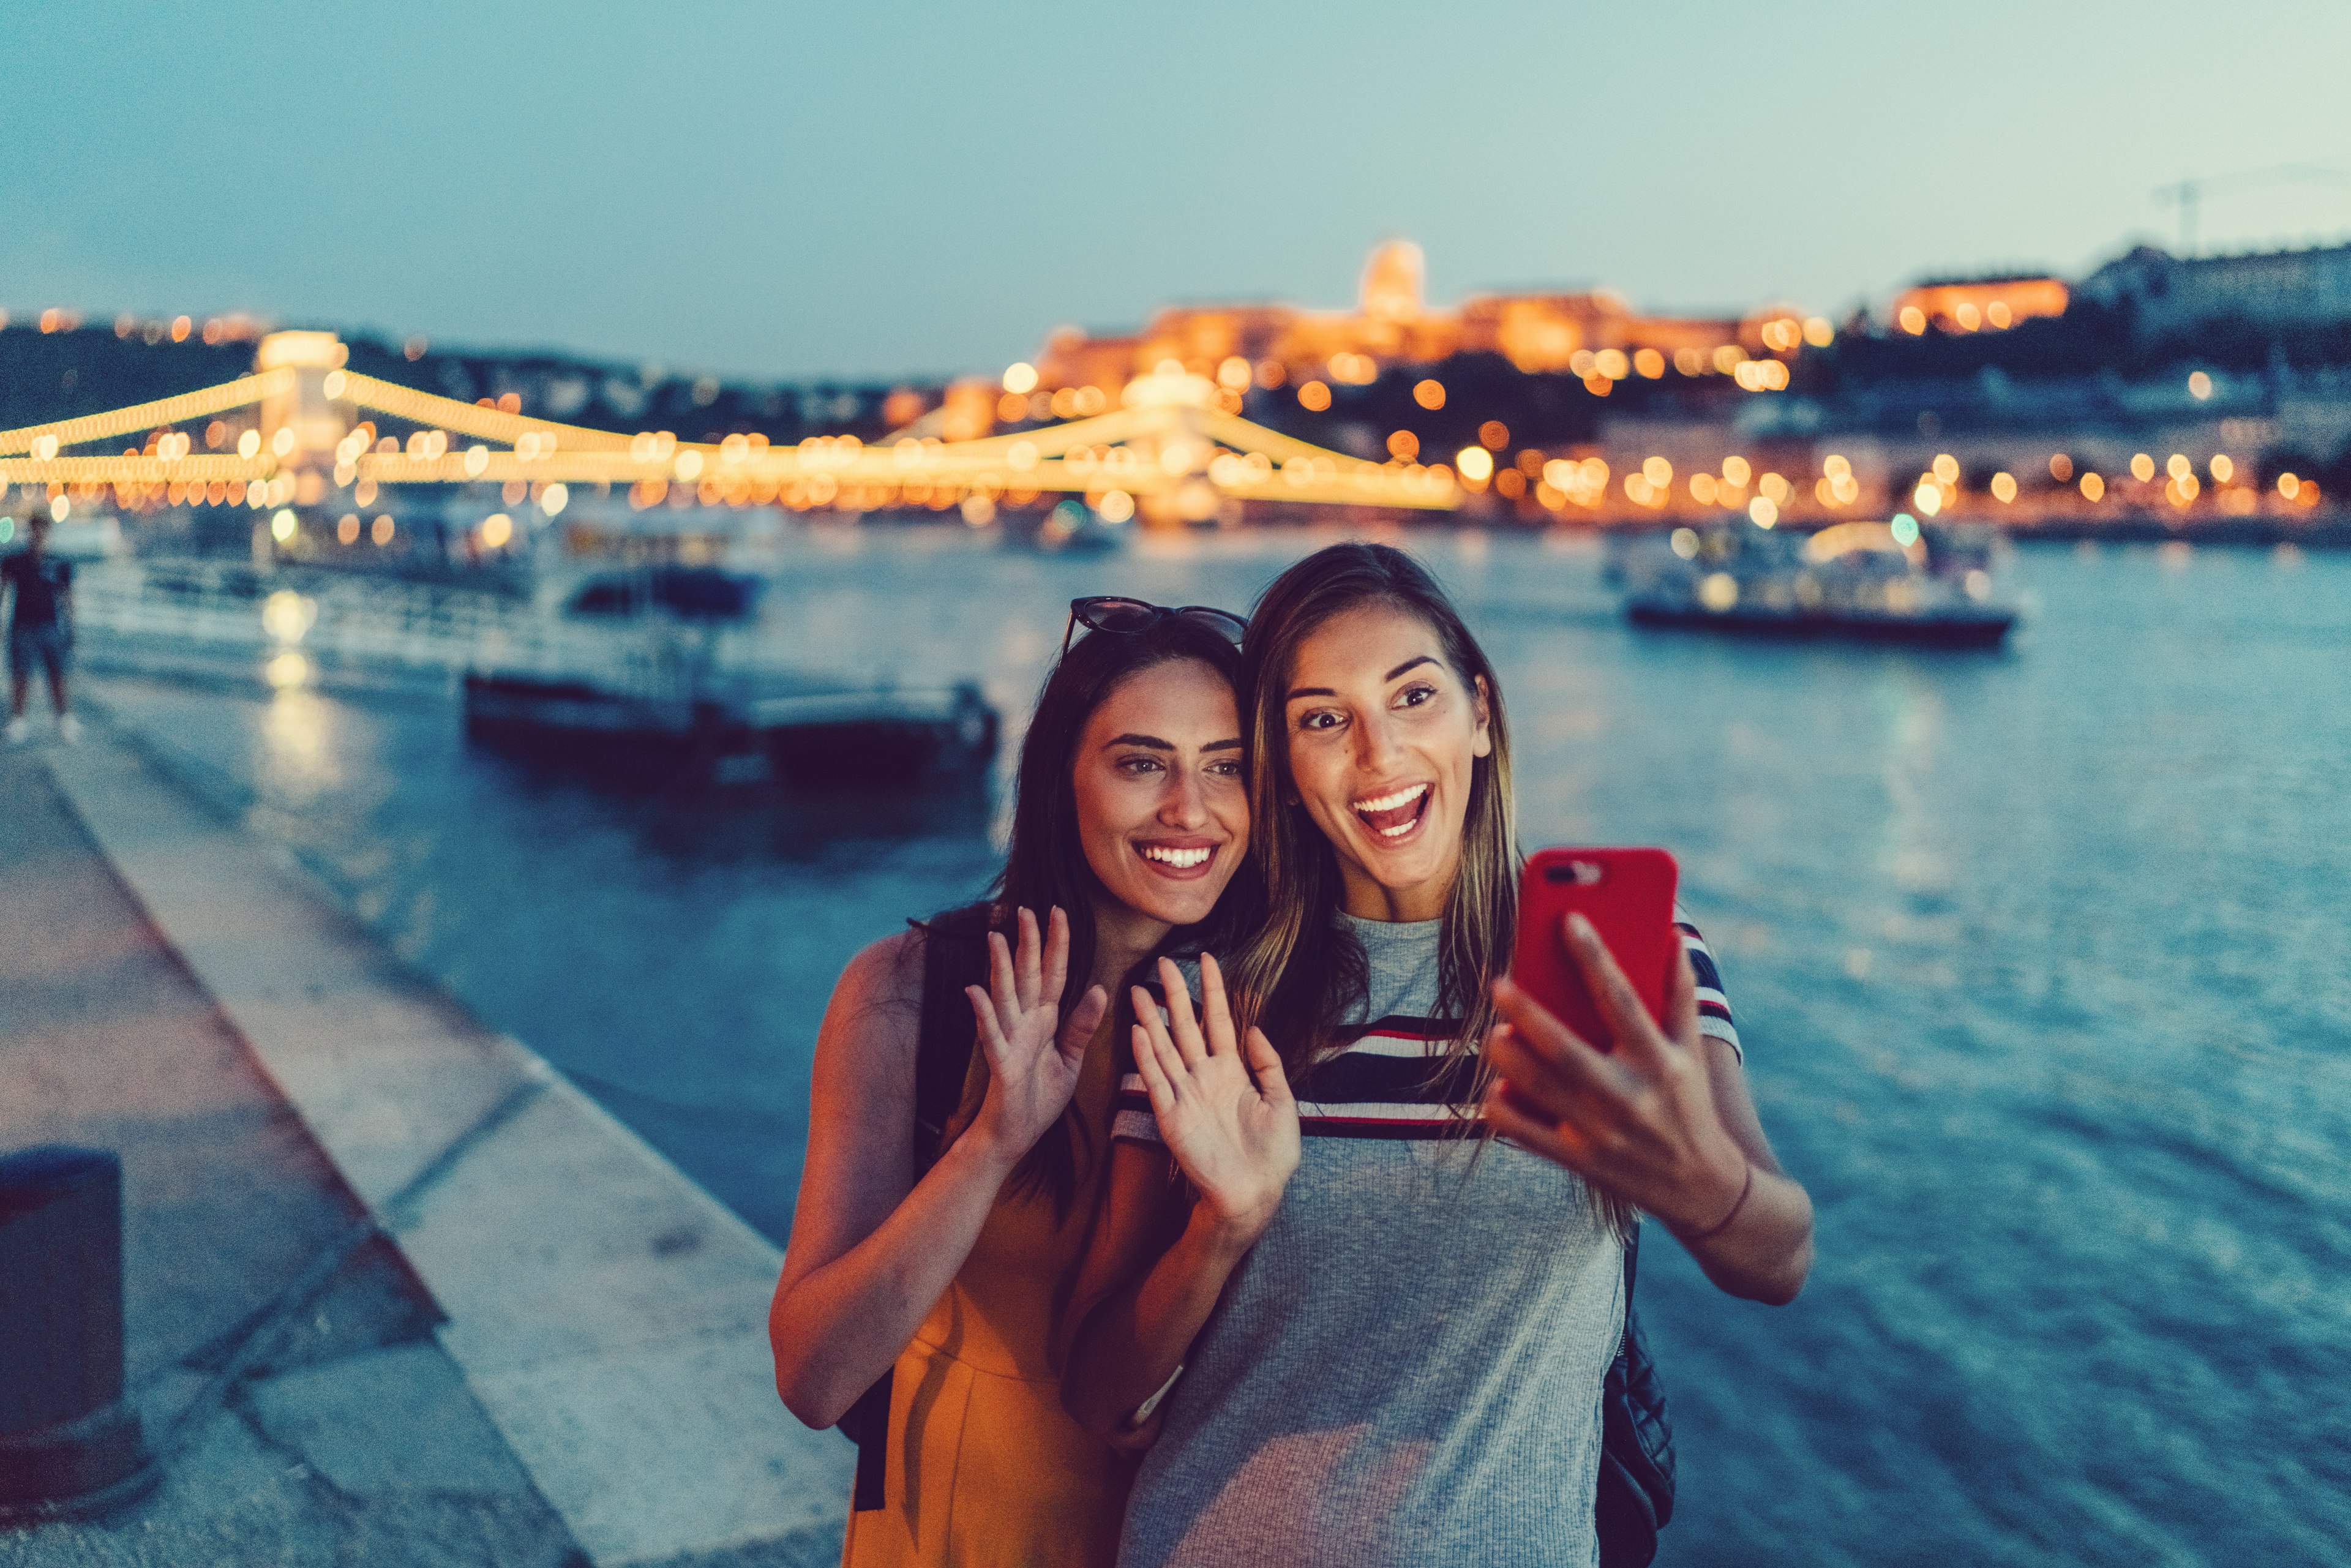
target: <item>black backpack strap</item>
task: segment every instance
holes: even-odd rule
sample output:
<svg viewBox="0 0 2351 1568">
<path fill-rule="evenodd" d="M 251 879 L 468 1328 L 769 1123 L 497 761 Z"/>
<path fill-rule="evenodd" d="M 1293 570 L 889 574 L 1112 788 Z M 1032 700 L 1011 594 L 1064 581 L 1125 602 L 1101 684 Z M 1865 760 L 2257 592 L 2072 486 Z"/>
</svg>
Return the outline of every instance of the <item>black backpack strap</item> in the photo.
<svg viewBox="0 0 2351 1568">
<path fill-rule="evenodd" d="M 946 1127 L 961 1103 L 977 1033 L 965 986 L 987 983 L 987 936 L 992 911 L 986 904 L 946 912 L 926 923 L 909 922 L 925 933 L 924 972 L 919 1017 L 912 1141 L 915 1180 L 919 1180 L 936 1163 Z M 893 1374 L 885 1371 L 841 1420 L 837 1427 L 857 1444 L 858 1453 L 852 1493 L 852 1511 L 870 1511 L 883 1508 Z"/>
<path fill-rule="evenodd" d="M 914 1146 L 915 1177 L 918 1181 L 937 1159 L 947 1124 L 960 1105 L 977 1041 L 977 1030 L 966 986 L 987 986 L 991 906 L 982 904 L 946 912 L 925 925 L 924 976 L 915 1071 Z"/>
<path fill-rule="evenodd" d="M 1604 1380 L 1602 1401 L 1603 1448 L 1594 1511 L 1602 1568 L 1647 1568 L 1656 1553 L 1658 1533 L 1672 1519 L 1676 1490 L 1676 1466 L 1665 1392 L 1632 1303 L 1639 1234 L 1637 1220 L 1625 1245 L 1625 1322 L 1618 1353 Z"/>
</svg>

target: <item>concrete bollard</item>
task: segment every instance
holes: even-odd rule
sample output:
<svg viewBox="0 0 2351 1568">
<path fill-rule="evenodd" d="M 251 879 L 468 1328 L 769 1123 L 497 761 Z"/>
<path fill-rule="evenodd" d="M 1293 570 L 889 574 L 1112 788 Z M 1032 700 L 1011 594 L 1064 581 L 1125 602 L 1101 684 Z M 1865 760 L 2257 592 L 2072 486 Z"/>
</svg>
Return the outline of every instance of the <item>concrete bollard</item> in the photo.
<svg viewBox="0 0 2351 1568">
<path fill-rule="evenodd" d="M 143 1443 L 137 1413 L 123 1397 L 124 1371 L 120 1160 L 110 1152 L 50 1145 L 0 1157 L 0 1525 L 99 1514 L 133 1500 L 155 1483 L 157 1469 Z"/>
</svg>

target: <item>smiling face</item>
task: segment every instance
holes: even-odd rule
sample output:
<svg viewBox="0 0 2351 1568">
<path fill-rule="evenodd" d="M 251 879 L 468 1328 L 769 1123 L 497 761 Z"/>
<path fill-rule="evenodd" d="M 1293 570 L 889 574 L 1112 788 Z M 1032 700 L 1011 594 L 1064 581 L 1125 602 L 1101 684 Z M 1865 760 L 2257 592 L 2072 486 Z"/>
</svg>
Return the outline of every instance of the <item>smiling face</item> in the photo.
<svg viewBox="0 0 2351 1568">
<path fill-rule="evenodd" d="M 1487 695 L 1482 681 L 1467 680 L 1447 663 L 1436 629 L 1409 611 L 1383 603 L 1336 614 L 1300 642 L 1287 676 L 1284 718 L 1290 788 L 1336 852 L 1350 915 L 1388 921 L 1432 919 L 1442 915 L 1458 869 L 1476 760 L 1493 750 Z"/>
<path fill-rule="evenodd" d="M 1193 659 L 1180 659 L 1144 669 L 1119 684 L 1088 718 L 1076 749 L 1072 772 L 1079 835 L 1088 862 L 1109 899 L 1096 915 L 1110 938 L 1146 947 L 1163 936 L 1142 927 L 1193 925 L 1207 916 L 1248 852 L 1249 815 L 1238 716 L 1231 686 L 1218 672 Z"/>
</svg>

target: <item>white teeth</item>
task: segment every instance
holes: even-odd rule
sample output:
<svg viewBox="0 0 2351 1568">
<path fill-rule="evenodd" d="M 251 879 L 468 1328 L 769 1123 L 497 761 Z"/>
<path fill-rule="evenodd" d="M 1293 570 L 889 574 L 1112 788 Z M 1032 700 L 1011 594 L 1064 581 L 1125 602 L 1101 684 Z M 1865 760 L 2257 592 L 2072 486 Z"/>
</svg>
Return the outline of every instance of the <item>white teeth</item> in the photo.
<svg viewBox="0 0 2351 1568">
<path fill-rule="evenodd" d="M 1388 795 L 1354 802 L 1353 809 L 1360 812 L 1377 812 L 1395 809 L 1414 800 L 1426 792 L 1430 787 L 1426 783 L 1410 787 Z"/>
<path fill-rule="evenodd" d="M 1382 836 L 1393 838 L 1399 837 L 1411 831 L 1418 823 L 1417 819 L 1378 831 Z"/>
<path fill-rule="evenodd" d="M 1155 846 L 1140 847 L 1140 853 L 1145 858 L 1164 862 L 1179 869 L 1186 869 L 1205 863 L 1213 855 L 1213 850 L 1208 848 L 1182 849 Z"/>
</svg>

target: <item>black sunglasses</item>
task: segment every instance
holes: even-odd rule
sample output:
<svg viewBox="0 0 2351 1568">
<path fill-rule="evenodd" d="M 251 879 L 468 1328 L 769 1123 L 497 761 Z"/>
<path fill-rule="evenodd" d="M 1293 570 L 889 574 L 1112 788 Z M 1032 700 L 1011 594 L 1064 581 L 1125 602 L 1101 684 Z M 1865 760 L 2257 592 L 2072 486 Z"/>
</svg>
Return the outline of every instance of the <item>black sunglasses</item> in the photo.
<svg viewBox="0 0 2351 1568">
<path fill-rule="evenodd" d="M 1196 618 L 1239 646 L 1248 624 L 1242 617 L 1213 607 L 1196 605 L 1171 608 L 1155 605 L 1137 599 L 1116 596 L 1091 596 L 1071 600 L 1061 651 L 1065 655 L 1077 627 L 1081 624 L 1091 631 L 1132 634 L 1144 632 L 1169 616 Z"/>
</svg>

